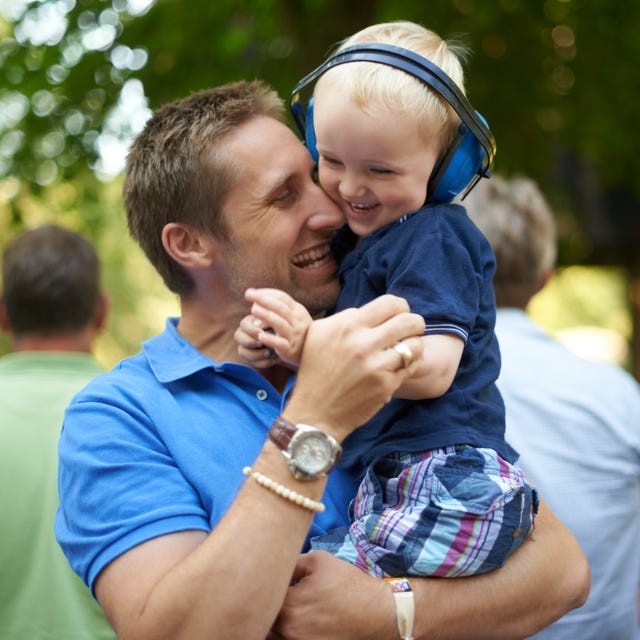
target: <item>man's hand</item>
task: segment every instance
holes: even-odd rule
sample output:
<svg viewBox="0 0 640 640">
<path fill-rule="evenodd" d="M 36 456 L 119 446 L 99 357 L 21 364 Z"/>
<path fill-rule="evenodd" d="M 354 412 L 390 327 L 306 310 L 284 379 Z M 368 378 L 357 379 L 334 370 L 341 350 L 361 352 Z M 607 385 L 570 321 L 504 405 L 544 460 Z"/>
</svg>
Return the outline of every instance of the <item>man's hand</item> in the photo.
<svg viewBox="0 0 640 640">
<path fill-rule="evenodd" d="M 359 308 L 351 308 L 313 322 L 307 332 L 295 389 L 286 409 L 286 417 L 295 422 L 305 422 L 326 430 L 340 441 L 369 419 L 388 402 L 399 387 L 415 371 L 423 351 L 424 319 L 420 316 L 409 312 L 408 304 L 404 299 L 386 294 Z M 398 342 L 404 343 L 401 352 L 395 348 Z"/>
<path fill-rule="evenodd" d="M 397 638 L 397 631 L 393 599 L 390 589 L 384 581 L 370 576 L 358 568 L 323 551 L 317 551 L 302 556 L 297 564 L 292 585 L 288 590 L 283 606 L 275 624 L 273 638 L 285 638 L 291 640 L 366 640 Z"/>
</svg>

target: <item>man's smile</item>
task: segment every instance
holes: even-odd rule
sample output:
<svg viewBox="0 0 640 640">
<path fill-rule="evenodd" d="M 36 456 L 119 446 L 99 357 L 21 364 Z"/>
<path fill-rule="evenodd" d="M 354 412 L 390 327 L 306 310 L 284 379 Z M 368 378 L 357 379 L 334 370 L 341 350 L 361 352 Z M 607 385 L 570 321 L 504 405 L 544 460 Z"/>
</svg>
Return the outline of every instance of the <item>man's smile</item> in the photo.
<svg viewBox="0 0 640 640">
<path fill-rule="evenodd" d="M 307 269 L 311 269 L 318 268 L 333 260 L 330 252 L 328 243 L 324 243 L 305 250 L 295 255 L 291 259 L 291 263 L 298 268 Z"/>
</svg>

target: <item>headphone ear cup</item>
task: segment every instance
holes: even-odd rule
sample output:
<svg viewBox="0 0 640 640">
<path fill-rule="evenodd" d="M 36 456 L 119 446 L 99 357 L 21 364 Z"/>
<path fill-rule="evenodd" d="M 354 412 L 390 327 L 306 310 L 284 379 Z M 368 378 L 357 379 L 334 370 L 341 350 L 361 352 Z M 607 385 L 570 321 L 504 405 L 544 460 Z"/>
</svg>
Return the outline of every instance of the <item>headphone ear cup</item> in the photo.
<svg viewBox="0 0 640 640">
<path fill-rule="evenodd" d="M 316 138 L 313 120 L 314 101 L 313 97 L 309 100 L 305 120 L 305 142 L 308 150 L 314 161 L 317 163 L 319 158 L 319 154 L 317 148 Z"/>
<path fill-rule="evenodd" d="M 448 203 L 469 184 L 476 174 L 481 173 L 486 157 L 486 152 L 470 129 L 461 123 L 456 139 L 430 181 L 430 192 L 427 199 L 427 203 Z M 478 113 L 482 121 L 486 124 L 486 120 Z"/>
</svg>

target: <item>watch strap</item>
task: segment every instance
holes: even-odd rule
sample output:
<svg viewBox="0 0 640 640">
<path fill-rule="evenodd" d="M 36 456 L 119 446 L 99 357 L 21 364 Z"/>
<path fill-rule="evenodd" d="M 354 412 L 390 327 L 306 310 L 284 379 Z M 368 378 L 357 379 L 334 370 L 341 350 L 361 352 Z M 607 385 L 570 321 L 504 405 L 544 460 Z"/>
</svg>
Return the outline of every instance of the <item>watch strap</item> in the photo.
<svg viewBox="0 0 640 640">
<path fill-rule="evenodd" d="M 414 595 L 410 584 L 408 578 L 385 578 L 391 588 L 394 600 L 398 630 L 401 640 L 413 640 L 414 612 Z"/>
<path fill-rule="evenodd" d="M 269 439 L 282 451 L 286 451 L 291 441 L 297 430 L 297 426 L 281 416 L 278 416 L 271 425 L 268 434 Z"/>
</svg>

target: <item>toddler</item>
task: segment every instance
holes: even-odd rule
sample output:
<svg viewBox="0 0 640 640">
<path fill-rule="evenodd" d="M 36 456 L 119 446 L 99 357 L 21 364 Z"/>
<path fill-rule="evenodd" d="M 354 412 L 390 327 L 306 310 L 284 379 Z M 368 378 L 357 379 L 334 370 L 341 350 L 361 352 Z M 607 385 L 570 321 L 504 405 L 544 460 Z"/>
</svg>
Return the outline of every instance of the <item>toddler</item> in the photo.
<svg viewBox="0 0 640 640">
<path fill-rule="evenodd" d="M 413 375 L 377 415 L 345 440 L 341 464 L 363 479 L 350 508 L 351 526 L 311 540 L 312 548 L 327 550 L 378 577 L 421 575 L 450 577 L 478 574 L 500 567 L 531 531 L 537 503 L 535 492 L 515 464 L 518 455 L 504 440 L 505 419 L 503 402 L 495 383 L 501 365 L 494 329 L 495 305 L 492 280 L 496 264 L 489 243 L 459 205 L 433 201 L 434 179 L 450 159 L 451 146 L 459 143 L 461 120 L 441 93 L 411 74 L 378 61 L 355 60 L 327 68 L 316 82 L 313 101 L 313 120 L 320 185 L 343 209 L 347 224 L 336 233 L 332 246 L 340 268 L 341 293 L 335 310 L 359 306 L 386 292 L 406 298 L 413 312 L 422 314 L 426 322 L 424 353 Z M 246 296 L 253 308 L 236 333 L 241 355 L 257 367 L 273 365 L 272 353 L 294 368 L 299 361 L 307 328 L 313 320 L 304 308 L 283 292 L 269 289 L 248 289 Z M 463 77 L 458 50 L 431 31 L 413 23 L 397 22 L 372 26 L 347 39 L 338 50 L 367 43 L 393 45 L 433 63 L 462 91 Z M 410 354 L 397 344 L 399 366 L 410 365 Z"/>
</svg>

